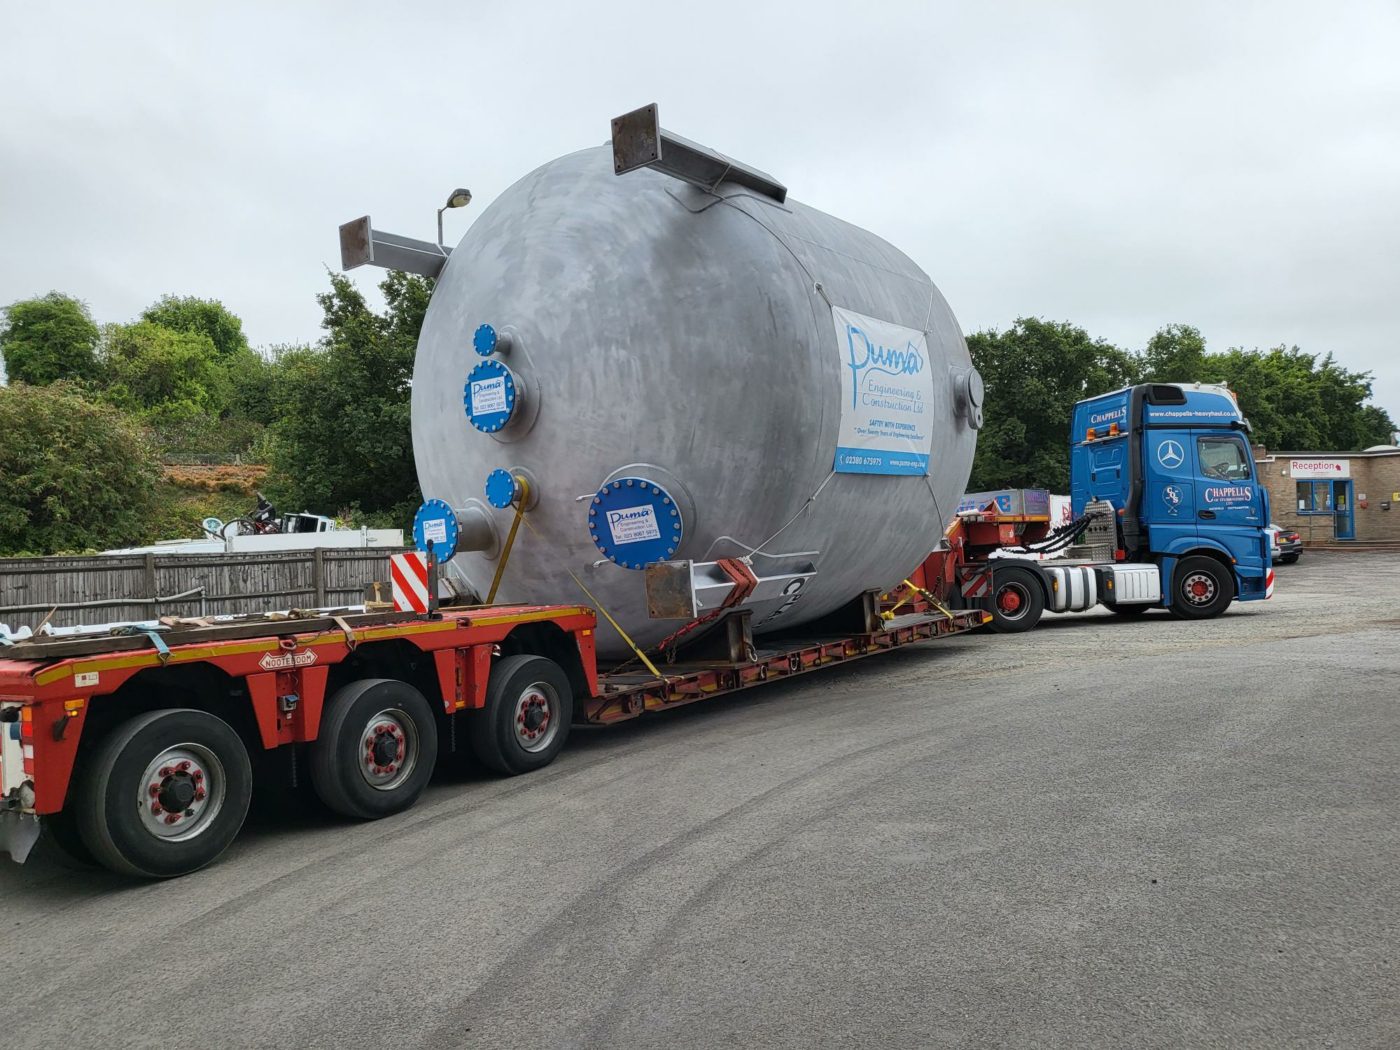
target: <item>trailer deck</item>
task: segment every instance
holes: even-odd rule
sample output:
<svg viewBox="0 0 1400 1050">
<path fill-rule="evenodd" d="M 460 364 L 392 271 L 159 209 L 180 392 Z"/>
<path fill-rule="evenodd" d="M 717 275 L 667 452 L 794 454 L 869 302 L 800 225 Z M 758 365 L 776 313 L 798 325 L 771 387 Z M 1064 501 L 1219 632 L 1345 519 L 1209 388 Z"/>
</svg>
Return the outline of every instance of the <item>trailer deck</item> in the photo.
<svg viewBox="0 0 1400 1050">
<path fill-rule="evenodd" d="M 575 723 L 607 725 L 807 673 L 979 626 L 989 617 L 981 610 L 952 611 L 920 595 L 919 607 L 868 591 L 838 618 L 800 636 L 752 638 L 748 609 L 734 610 L 658 667 L 647 660 L 599 672 L 595 648 L 596 612 L 585 606 L 453 606 L 427 613 L 317 610 L 213 619 L 165 618 L 88 634 L 34 637 L 9 643 L 0 651 L 0 851 L 21 859 L 38 836 L 38 816 L 50 824 L 63 847 L 130 874 L 159 877 L 183 874 L 213 861 L 238 832 L 255 777 L 284 776 L 290 788 L 306 775 L 329 808 L 360 820 L 386 816 L 414 804 L 440 754 L 469 751 L 482 766 L 511 776 L 550 763 Z"/>
<path fill-rule="evenodd" d="M 769 682 L 792 677 L 925 640 L 972 629 L 983 624 L 988 615 L 976 610 L 946 613 L 908 613 L 884 622 L 882 629 L 846 637 L 787 639 L 775 646 L 765 639 L 764 647 L 752 650 L 745 659 L 667 665 L 661 680 L 650 674 L 618 672 L 600 676 L 600 692 L 587 705 L 587 721 L 605 725 L 633 718 L 650 711 L 661 711 Z"/>
</svg>

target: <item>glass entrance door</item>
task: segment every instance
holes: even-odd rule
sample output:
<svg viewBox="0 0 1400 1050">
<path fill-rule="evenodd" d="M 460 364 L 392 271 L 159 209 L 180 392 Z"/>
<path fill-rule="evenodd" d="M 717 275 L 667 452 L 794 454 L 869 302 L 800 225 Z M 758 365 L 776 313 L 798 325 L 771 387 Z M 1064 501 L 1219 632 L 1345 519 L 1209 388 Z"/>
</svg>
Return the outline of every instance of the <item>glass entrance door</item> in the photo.
<svg viewBox="0 0 1400 1050">
<path fill-rule="evenodd" d="M 1353 500 L 1352 496 L 1353 481 L 1348 480 L 1333 482 L 1334 533 L 1336 540 L 1355 540 L 1355 534 Z"/>
</svg>

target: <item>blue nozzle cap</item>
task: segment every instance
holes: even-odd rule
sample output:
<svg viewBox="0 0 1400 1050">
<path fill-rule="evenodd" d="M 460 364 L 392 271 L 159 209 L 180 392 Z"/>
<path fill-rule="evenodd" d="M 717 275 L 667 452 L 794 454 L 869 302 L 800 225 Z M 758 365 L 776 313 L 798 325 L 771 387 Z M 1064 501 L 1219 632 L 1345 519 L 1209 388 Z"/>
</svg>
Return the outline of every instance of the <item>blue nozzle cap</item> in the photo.
<svg viewBox="0 0 1400 1050">
<path fill-rule="evenodd" d="M 473 337 L 473 348 L 480 355 L 484 357 L 488 356 L 496 350 L 497 340 L 497 333 L 491 324 L 482 323 L 475 331 Z"/>
<path fill-rule="evenodd" d="M 589 535 L 601 554 L 622 568 L 641 569 L 653 562 L 672 558 L 684 538 L 684 526 L 670 493 L 656 483 L 643 477 L 624 477 L 606 484 L 594 495 L 589 512 Z"/>
<path fill-rule="evenodd" d="M 434 557 L 439 564 L 450 560 L 456 552 L 456 545 L 459 535 L 459 525 L 455 514 L 450 505 L 440 499 L 429 499 L 421 505 L 415 515 L 413 527 L 414 546 L 421 552 L 427 553 L 428 541 L 432 540 Z"/>
<path fill-rule="evenodd" d="M 479 363 L 471 371 L 464 386 L 463 403 L 469 423 L 484 434 L 498 432 L 512 419 L 519 402 L 517 381 L 511 370 L 498 360 L 491 359 Z"/>
<path fill-rule="evenodd" d="M 489 504 L 499 509 L 508 509 L 520 494 L 520 486 L 512 474 L 504 468 L 497 468 L 489 474 L 485 484 L 485 495 Z"/>
</svg>

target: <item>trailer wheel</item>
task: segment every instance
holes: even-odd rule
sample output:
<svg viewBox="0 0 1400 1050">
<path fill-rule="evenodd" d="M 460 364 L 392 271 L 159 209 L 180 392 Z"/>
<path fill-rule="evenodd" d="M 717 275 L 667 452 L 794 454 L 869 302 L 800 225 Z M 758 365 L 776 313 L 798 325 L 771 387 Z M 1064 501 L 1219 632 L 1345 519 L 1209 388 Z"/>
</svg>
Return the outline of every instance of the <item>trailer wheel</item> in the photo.
<svg viewBox="0 0 1400 1050">
<path fill-rule="evenodd" d="M 1023 568 L 1010 566 L 994 569 L 992 593 L 989 602 L 989 611 L 993 618 L 989 627 L 999 633 L 1017 633 L 1030 630 L 1038 624 L 1044 609 L 1044 593 L 1040 582 L 1033 572 Z"/>
<path fill-rule="evenodd" d="M 492 670 L 488 684 L 485 707 L 472 713 L 468 723 L 468 735 L 473 752 L 481 763 L 494 771 L 507 775 L 516 775 L 544 767 L 555 758 L 568 736 L 573 713 L 573 697 L 567 676 L 560 666 L 547 658 L 527 655 L 513 655 L 498 660 Z"/>
<path fill-rule="evenodd" d="M 1182 559 L 1177 565 L 1173 577 L 1172 613 L 1181 619 L 1208 619 L 1219 615 L 1227 609 L 1235 595 L 1234 575 L 1215 559 L 1203 556 L 1193 556 Z"/>
<path fill-rule="evenodd" d="M 61 859 L 76 867 L 87 868 L 95 867 L 98 862 L 81 838 L 76 817 L 77 802 L 57 813 L 44 815 L 41 819 L 41 825 L 45 834 L 54 844 L 62 856 Z"/>
<path fill-rule="evenodd" d="M 111 730 L 90 758 L 75 790 L 76 822 L 83 843 L 99 863 L 119 873 L 164 879 L 193 872 L 215 860 L 236 837 L 245 819 L 251 795 L 252 773 L 248 753 L 240 737 L 226 722 L 204 711 L 172 708 L 137 716 Z"/>
<path fill-rule="evenodd" d="M 346 684 L 326 702 L 317 738 L 310 746 L 310 775 L 315 792 L 329 808 L 343 815 L 367 820 L 380 818 L 405 810 L 415 803 L 430 780 L 437 753 L 437 727 L 430 705 L 420 692 L 401 680 L 367 679 Z"/>
</svg>

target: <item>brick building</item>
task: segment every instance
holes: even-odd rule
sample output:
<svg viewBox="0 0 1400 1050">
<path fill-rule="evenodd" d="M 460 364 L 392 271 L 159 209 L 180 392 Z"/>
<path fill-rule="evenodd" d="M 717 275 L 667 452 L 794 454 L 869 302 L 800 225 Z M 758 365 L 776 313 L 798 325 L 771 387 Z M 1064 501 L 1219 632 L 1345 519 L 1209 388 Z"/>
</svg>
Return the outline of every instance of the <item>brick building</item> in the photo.
<svg viewBox="0 0 1400 1050">
<path fill-rule="evenodd" d="M 1296 530 L 1307 543 L 1400 541 L 1400 447 L 1385 444 L 1359 452 L 1269 452 L 1261 448 L 1255 449 L 1257 475 L 1268 491 L 1274 522 L 1286 529 Z"/>
</svg>

